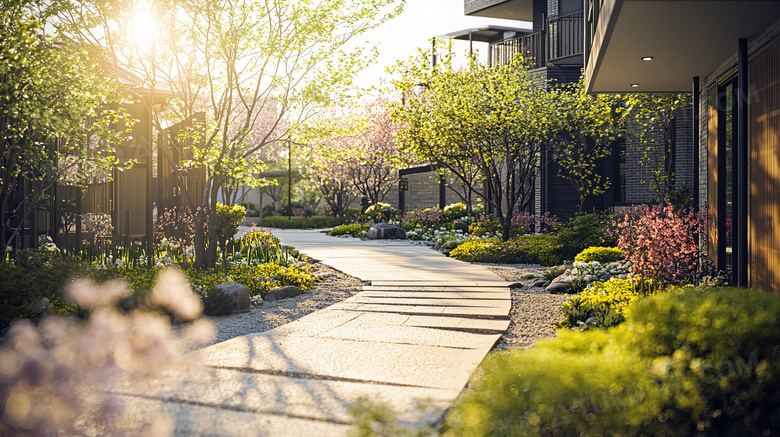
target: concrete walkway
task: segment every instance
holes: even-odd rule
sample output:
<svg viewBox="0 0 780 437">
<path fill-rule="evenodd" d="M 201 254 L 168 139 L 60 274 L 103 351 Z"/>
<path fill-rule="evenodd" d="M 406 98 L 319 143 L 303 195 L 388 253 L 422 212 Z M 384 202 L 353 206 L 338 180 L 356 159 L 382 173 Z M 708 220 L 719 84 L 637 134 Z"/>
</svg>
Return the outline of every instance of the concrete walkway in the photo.
<svg viewBox="0 0 780 437">
<path fill-rule="evenodd" d="M 484 268 L 450 259 L 425 246 L 330 237 L 318 231 L 272 230 L 283 242 L 320 261 L 366 282 L 363 291 L 347 300 L 267 332 L 235 338 L 197 351 L 209 367 L 208 371 L 159 375 L 147 390 L 126 395 L 135 402 L 155 403 L 175 425 L 175 435 L 266 436 L 343 436 L 350 430 L 349 405 L 363 396 L 390 404 L 403 424 L 420 426 L 438 420 L 464 387 L 473 371 L 507 328 L 511 301 L 507 282 Z M 421 411 L 420 402 L 429 407 Z"/>
</svg>

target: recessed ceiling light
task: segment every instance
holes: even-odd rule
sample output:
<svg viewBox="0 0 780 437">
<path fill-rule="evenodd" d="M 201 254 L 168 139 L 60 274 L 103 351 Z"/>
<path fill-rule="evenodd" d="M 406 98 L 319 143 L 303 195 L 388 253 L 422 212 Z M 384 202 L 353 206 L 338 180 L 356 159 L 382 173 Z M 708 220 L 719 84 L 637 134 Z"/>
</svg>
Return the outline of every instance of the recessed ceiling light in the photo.
<svg viewBox="0 0 780 437">
<path fill-rule="evenodd" d="M 633 83 L 629 85 L 632 87 L 637 87 L 641 86 L 637 83 Z"/>
<path fill-rule="evenodd" d="M 641 58 L 644 61 L 650 61 L 654 59 L 654 57 L 652 56 L 645 56 Z"/>
</svg>

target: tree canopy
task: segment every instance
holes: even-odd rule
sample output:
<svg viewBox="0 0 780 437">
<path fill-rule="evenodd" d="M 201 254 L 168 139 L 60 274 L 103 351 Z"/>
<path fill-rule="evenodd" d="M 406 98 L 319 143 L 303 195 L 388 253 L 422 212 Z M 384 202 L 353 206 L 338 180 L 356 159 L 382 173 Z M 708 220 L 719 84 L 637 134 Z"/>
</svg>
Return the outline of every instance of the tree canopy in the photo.
<svg viewBox="0 0 780 437">
<path fill-rule="evenodd" d="M 371 60 L 375 53 L 351 42 L 354 38 L 400 12 L 404 0 L 268 0 L 209 0 L 150 2 L 103 0 L 58 0 L 54 25 L 70 38 L 101 50 L 118 68 L 127 70 L 140 79 L 140 87 L 173 93 L 164 111 L 158 111 L 155 120 L 157 131 L 166 133 L 175 146 L 183 136 L 195 137 L 196 141 L 180 142 L 190 144 L 194 158 L 180 164 L 175 171 L 204 166 L 209 174 L 203 194 L 195 196 L 192 207 L 201 206 L 200 223 L 214 213 L 220 190 L 241 185 L 258 186 L 268 182 L 255 177 L 264 167 L 260 151 L 267 146 L 283 140 L 298 140 L 314 115 L 346 98 L 355 74 Z M 207 241 L 196 241 L 196 260 L 199 265 L 213 265 L 216 261 L 217 235 L 210 229 Z M 198 111 L 205 114 L 205 124 L 174 131 L 163 129 L 178 121 L 191 119 Z"/>
<path fill-rule="evenodd" d="M 532 200 L 534 183 L 540 168 L 540 151 L 554 131 L 557 121 L 552 116 L 551 95 L 538 88 L 528 71 L 526 60 L 518 56 L 509 64 L 490 66 L 480 64 L 473 56 L 467 68 L 459 71 L 453 67 L 451 55 L 443 55 L 438 65 L 432 66 L 428 63 L 429 53 L 422 52 L 420 56 L 395 67 L 401 78 L 393 83 L 404 96 L 403 101 L 393 105 L 392 116 L 401 126 L 398 138 L 403 148 L 413 151 L 417 156 L 448 170 L 475 194 L 492 206 L 498 219 L 502 225 L 504 238 L 508 238 L 512 218 L 518 208 L 527 207 Z"/>
<path fill-rule="evenodd" d="M 0 141 L 2 145 L 2 174 L 0 178 L 0 226 L 4 249 L 12 241 L 33 210 L 28 205 L 34 205 L 52 183 L 66 181 L 71 184 L 85 184 L 95 173 L 110 176 L 110 169 L 132 164 L 118 161 L 114 152 L 133 122 L 122 107 L 124 101 L 117 82 L 112 80 L 97 60 L 80 47 L 62 43 L 45 32 L 45 20 L 40 19 L 32 2 L 10 1 L 0 6 Z"/>
</svg>

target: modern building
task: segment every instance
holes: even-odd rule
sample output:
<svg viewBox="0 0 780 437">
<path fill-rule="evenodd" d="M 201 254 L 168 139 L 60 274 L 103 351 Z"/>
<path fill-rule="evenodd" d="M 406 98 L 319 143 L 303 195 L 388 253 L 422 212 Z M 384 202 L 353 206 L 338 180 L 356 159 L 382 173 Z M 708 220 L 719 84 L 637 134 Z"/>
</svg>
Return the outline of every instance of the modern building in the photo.
<svg viewBox="0 0 780 437">
<path fill-rule="evenodd" d="M 732 266 L 734 283 L 777 293 L 780 288 L 780 1 L 693 1 L 587 0 L 587 91 L 592 92 L 693 92 L 697 150 L 698 198 L 708 209 L 707 251 L 720 267 Z"/>
<path fill-rule="evenodd" d="M 532 23 L 532 30 L 499 32 L 492 28 L 470 29 L 450 34 L 453 38 L 482 40 L 489 44 L 489 62 L 494 65 L 508 62 L 518 53 L 531 61 L 531 73 L 535 75 L 540 87 L 551 83 L 573 83 L 579 80 L 583 72 L 585 55 L 586 17 L 582 0 L 464 0 L 464 10 L 467 15 L 520 20 Z M 646 159 L 637 139 L 625 138 L 613 144 L 613 155 L 598 161 L 598 172 L 610 181 L 610 188 L 602 196 L 588 196 L 582 210 L 612 210 L 653 201 L 658 196 L 654 184 L 654 169 L 667 167 L 674 174 L 676 187 L 693 183 L 694 175 L 692 137 L 692 118 L 689 110 L 677 112 L 669 132 L 674 142 L 666 144 L 660 131 L 651 132 L 662 152 Z M 536 182 L 534 211 L 549 211 L 563 218 L 571 217 L 579 211 L 579 197 L 571 182 L 559 176 L 559 169 L 548 152 L 542 160 L 541 172 Z"/>
</svg>

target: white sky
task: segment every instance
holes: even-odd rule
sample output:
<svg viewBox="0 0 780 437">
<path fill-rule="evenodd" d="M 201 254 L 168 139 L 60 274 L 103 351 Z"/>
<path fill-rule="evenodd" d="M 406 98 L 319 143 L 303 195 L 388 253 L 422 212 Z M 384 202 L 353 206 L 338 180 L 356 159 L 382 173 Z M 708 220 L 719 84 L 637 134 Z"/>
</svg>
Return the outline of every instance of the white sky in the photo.
<svg viewBox="0 0 780 437">
<path fill-rule="evenodd" d="M 429 48 L 432 37 L 489 24 L 511 27 L 530 28 L 532 23 L 517 21 L 468 16 L 464 15 L 464 0 L 408 0 L 404 10 L 398 17 L 361 36 L 360 39 L 368 41 L 370 45 L 376 45 L 379 52 L 378 62 L 360 73 L 356 81 L 359 87 L 366 88 L 379 85 L 380 78 L 387 78 L 386 68 L 392 65 L 398 60 L 406 60 L 411 56 L 415 56 L 419 47 Z M 468 41 L 453 40 L 453 50 L 464 58 L 469 48 Z M 487 43 L 474 42 L 474 52 L 478 51 L 484 63 L 487 58 Z"/>
</svg>

